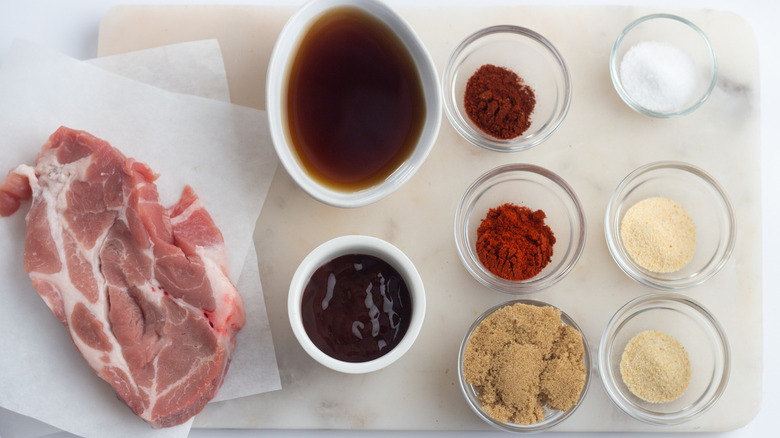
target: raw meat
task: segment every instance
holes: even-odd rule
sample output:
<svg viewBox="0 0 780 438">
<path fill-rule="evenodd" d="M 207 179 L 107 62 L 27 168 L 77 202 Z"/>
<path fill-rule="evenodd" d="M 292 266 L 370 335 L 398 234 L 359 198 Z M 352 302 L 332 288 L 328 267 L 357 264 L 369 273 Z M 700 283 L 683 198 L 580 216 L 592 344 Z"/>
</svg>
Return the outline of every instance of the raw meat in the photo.
<svg viewBox="0 0 780 438">
<path fill-rule="evenodd" d="M 243 301 L 228 276 L 228 259 L 222 235 L 191 188 L 186 186 L 179 202 L 168 210 L 160 204 L 154 181 L 157 177 L 148 166 L 130 159 L 104 141 L 84 132 L 61 127 L 50 137 L 38 155 L 35 167 L 20 164 L 0 185 L 0 214 L 8 216 L 18 209 L 21 201 L 33 198 L 27 221 L 24 267 L 33 285 L 54 314 L 67 327 L 73 342 L 95 372 L 112 385 L 120 398 L 139 416 L 156 428 L 181 424 L 197 413 L 218 393 L 235 346 L 235 336 L 245 323 Z"/>
</svg>

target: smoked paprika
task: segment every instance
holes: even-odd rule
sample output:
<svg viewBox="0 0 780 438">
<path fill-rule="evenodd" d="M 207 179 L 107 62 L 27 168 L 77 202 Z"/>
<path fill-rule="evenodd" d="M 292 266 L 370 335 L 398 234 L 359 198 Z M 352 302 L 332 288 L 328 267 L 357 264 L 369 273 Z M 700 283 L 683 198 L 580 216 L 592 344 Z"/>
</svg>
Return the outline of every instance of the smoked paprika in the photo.
<svg viewBox="0 0 780 438">
<path fill-rule="evenodd" d="M 464 107 L 468 116 L 481 130 L 498 139 L 511 139 L 521 135 L 531 126 L 531 114 L 534 109 L 536 102 L 534 91 L 515 73 L 508 69 L 489 64 L 480 67 L 470 78 L 467 83 L 464 95 Z"/>
<path fill-rule="evenodd" d="M 480 262 L 492 273 L 502 278 L 513 281 L 527 280 L 537 275 L 551 260 L 556 239 L 551 229 L 545 223 L 546 214 L 541 210 L 534 211 L 527 207 L 508 203 L 490 209 L 477 230 L 476 250 Z"/>
</svg>

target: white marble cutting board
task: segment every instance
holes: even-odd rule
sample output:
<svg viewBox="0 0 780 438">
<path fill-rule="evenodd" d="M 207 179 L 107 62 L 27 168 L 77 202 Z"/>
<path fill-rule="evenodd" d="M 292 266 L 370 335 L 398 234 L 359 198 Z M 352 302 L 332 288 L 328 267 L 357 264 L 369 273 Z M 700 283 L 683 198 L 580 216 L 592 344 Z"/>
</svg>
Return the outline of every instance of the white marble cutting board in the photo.
<svg viewBox="0 0 780 438">
<path fill-rule="evenodd" d="M 683 292 L 708 307 L 725 327 L 733 353 L 730 384 L 716 407 L 695 421 L 667 429 L 637 422 L 615 407 L 604 392 L 595 364 L 590 389 L 582 406 L 557 431 L 720 431 L 738 428 L 753 419 L 760 406 L 762 365 L 761 252 L 758 51 L 751 29 L 741 18 L 729 13 L 699 10 L 660 10 L 628 7 L 542 7 L 418 8 L 399 10 L 420 35 L 441 72 L 452 49 L 473 30 L 496 24 L 517 24 L 542 33 L 559 49 L 569 66 L 573 82 L 573 102 L 563 126 L 545 143 L 525 153 L 501 154 L 481 150 L 461 139 L 444 117 L 438 142 L 425 164 L 406 186 L 379 203 L 349 211 L 321 205 L 302 192 L 279 167 L 256 229 L 255 241 L 283 386 L 281 391 L 209 405 L 196 419 L 195 428 L 484 430 L 488 428 L 468 408 L 457 385 L 456 359 L 461 338 L 475 317 L 488 307 L 513 298 L 480 285 L 464 270 L 456 252 L 452 230 L 456 205 L 473 178 L 502 163 L 528 162 L 549 168 L 571 183 L 584 205 L 587 222 L 587 244 L 578 265 L 561 283 L 529 297 L 561 307 L 579 322 L 594 354 L 606 322 L 619 307 L 636 296 L 655 291 L 629 280 L 612 261 L 604 241 L 603 215 L 612 190 L 627 173 L 645 163 L 660 160 L 683 160 L 704 168 L 722 184 L 735 206 L 738 224 L 737 247 L 726 267 L 708 283 Z M 310 359 L 295 341 L 286 316 L 287 288 L 299 261 L 318 244 L 342 234 L 367 234 L 386 239 L 405 251 L 419 269 L 426 287 L 429 311 L 417 342 L 403 358 L 385 370 L 366 375 L 343 375 L 325 368 Z M 614 93 L 608 71 L 609 52 L 616 36 L 629 21 L 650 12 L 673 12 L 692 20 L 710 36 L 720 63 L 719 83 L 710 100 L 694 114 L 676 120 L 655 120 L 633 113 Z M 222 46 L 233 102 L 263 109 L 265 71 L 274 40 L 293 8 L 252 6 L 128 6 L 111 9 L 101 24 L 98 52 L 102 56 L 189 40 L 217 38 Z"/>
</svg>

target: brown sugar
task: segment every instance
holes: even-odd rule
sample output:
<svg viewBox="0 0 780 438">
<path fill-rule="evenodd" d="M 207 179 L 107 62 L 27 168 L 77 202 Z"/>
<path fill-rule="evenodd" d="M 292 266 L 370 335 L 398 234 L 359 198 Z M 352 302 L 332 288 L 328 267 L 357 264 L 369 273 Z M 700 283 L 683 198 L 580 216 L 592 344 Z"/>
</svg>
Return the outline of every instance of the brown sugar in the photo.
<svg viewBox="0 0 780 438">
<path fill-rule="evenodd" d="M 474 331 L 467 344 L 464 356 L 464 376 L 468 384 L 473 385 L 478 394 L 478 400 L 487 414 L 498 421 L 522 424 L 533 424 L 545 420 L 544 407 L 564 411 L 570 409 L 578 400 L 584 386 L 586 374 L 582 336 L 577 330 L 562 323 L 560 310 L 547 306 L 540 307 L 519 303 L 498 310 L 483 320 Z"/>
</svg>

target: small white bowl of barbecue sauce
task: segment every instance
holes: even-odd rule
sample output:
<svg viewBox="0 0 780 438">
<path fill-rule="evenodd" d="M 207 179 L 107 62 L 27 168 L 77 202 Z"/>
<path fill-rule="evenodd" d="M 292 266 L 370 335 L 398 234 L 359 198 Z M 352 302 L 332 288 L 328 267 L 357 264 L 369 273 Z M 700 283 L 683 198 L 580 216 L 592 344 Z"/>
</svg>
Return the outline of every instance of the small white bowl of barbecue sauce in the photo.
<svg viewBox="0 0 780 438">
<path fill-rule="evenodd" d="M 441 123 L 441 103 L 438 77 L 432 58 L 415 32 L 394 10 L 377 0 L 314 0 L 305 4 L 290 18 L 281 31 L 270 58 L 266 83 L 266 107 L 272 141 L 281 163 L 293 180 L 306 192 L 321 203 L 344 208 L 355 208 L 375 202 L 391 194 L 408 181 L 424 162 L 434 145 Z"/>
<path fill-rule="evenodd" d="M 371 236 L 349 235 L 335 238 L 322 244 L 309 253 L 300 264 L 291 281 L 288 298 L 288 312 L 292 330 L 302 347 L 313 359 L 327 367 L 340 372 L 355 374 L 372 372 L 388 366 L 404 355 L 414 343 L 423 323 L 426 305 L 425 293 L 421 277 L 408 257 L 400 249 L 385 241 Z"/>
</svg>

